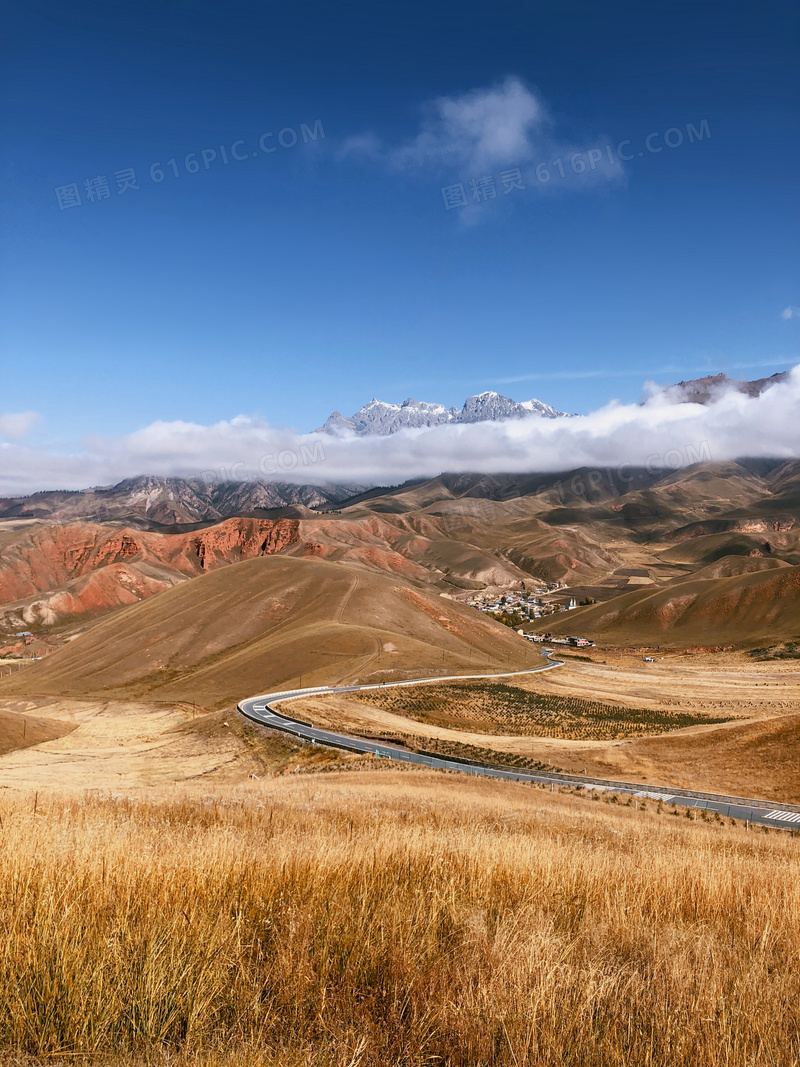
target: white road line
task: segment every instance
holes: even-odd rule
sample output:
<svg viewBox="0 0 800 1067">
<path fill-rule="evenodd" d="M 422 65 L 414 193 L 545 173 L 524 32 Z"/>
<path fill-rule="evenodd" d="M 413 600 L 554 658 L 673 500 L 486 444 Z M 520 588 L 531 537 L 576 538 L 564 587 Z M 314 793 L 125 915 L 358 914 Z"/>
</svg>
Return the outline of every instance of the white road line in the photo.
<svg viewBox="0 0 800 1067">
<path fill-rule="evenodd" d="M 448 682 L 511 677 L 534 673 L 565 665 L 565 661 L 552 660 L 552 652 L 542 652 L 550 661 L 539 667 L 515 671 L 414 679 L 400 681 L 288 690 L 264 694 L 241 701 L 238 705 L 240 712 L 248 714 L 243 707 L 252 701 L 252 711 L 259 714 L 259 721 L 266 726 L 274 722 L 278 728 L 312 739 L 304 730 L 308 725 L 272 710 L 271 704 L 299 699 L 312 694 L 337 694 Z M 545 773 L 541 778 L 526 768 L 520 769 L 519 778 L 529 781 L 538 781 L 592 790 L 617 792 L 664 802 L 673 802 L 699 808 L 701 803 L 689 801 L 687 797 L 649 790 L 634 790 L 622 783 L 581 781 L 578 776 L 567 779 Z M 495 774 L 496 770 L 484 765 L 472 766 L 448 760 L 446 756 L 423 757 L 391 745 L 384 747 L 387 757 L 432 766 L 443 764 L 466 773 L 478 774 L 484 772 L 499 777 L 517 777 L 511 767 Z M 369 740 L 316 729 L 316 737 L 333 739 L 328 743 L 357 751 L 370 751 Z M 766 814 L 751 812 L 751 818 L 759 822 L 766 819 L 800 824 L 800 813 L 775 809 Z M 720 796 L 706 799 L 706 809 L 710 802 L 720 806 L 727 803 L 728 808 L 747 806 L 748 802 L 737 798 Z M 374 755 L 379 756 L 384 754 L 377 748 Z M 357 743 L 340 745 L 341 741 Z"/>
</svg>

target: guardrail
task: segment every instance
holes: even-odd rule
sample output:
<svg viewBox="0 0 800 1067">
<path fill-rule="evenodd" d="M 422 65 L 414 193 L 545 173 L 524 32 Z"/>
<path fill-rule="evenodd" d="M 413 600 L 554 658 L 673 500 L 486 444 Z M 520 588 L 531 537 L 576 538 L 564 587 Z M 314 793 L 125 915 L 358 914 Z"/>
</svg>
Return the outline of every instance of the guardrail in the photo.
<svg viewBox="0 0 800 1067">
<path fill-rule="evenodd" d="M 541 776 L 557 784 L 584 786 L 596 785 L 612 791 L 616 788 L 623 792 L 645 791 L 662 794 L 666 797 L 677 796 L 759 809 L 771 810 L 778 806 L 783 810 L 800 813 L 800 805 L 789 804 L 782 801 L 772 801 L 695 791 L 666 785 L 653 786 L 646 783 L 636 783 L 581 776 L 559 771 L 551 771 L 536 767 L 484 762 L 461 756 L 421 749 L 409 749 L 398 742 L 376 737 L 361 737 L 360 740 L 384 745 L 389 744 L 415 755 L 458 764 L 497 771 L 517 773 L 523 775 Z"/>
<path fill-rule="evenodd" d="M 735 804 L 739 806 L 771 810 L 778 806 L 783 810 L 800 813 L 800 805 L 788 804 L 782 801 L 747 798 L 689 790 L 667 785 L 653 785 L 610 780 L 573 775 L 562 772 L 552 772 L 553 780 L 564 780 L 566 784 L 585 785 L 601 785 L 607 788 L 618 788 L 622 790 L 643 790 L 655 793 L 662 793 L 666 796 L 680 796 L 693 799 L 708 800 L 717 803 Z"/>
<path fill-rule="evenodd" d="M 374 754 L 402 762 L 419 762 L 436 761 L 474 769 L 479 772 L 580 788 L 594 787 L 631 794 L 646 793 L 656 799 L 660 796 L 666 800 L 679 797 L 692 800 L 751 809 L 755 811 L 770 811 L 778 807 L 785 812 L 800 813 L 800 806 L 782 801 L 740 797 L 692 790 L 663 784 L 655 785 L 600 778 L 505 764 L 490 764 L 464 757 L 423 750 L 415 750 L 384 739 L 337 734 L 330 730 L 331 738 L 313 738 L 314 743 L 358 753 L 369 752 L 372 746 L 382 746 L 385 752 Z M 301 728 L 316 730 L 313 724 L 278 711 L 275 705 L 308 695 L 336 692 L 356 692 L 360 689 L 381 689 L 383 685 L 373 685 L 336 687 L 272 694 L 272 701 L 265 700 L 264 707 L 283 721 L 279 728 L 308 739 Z M 453 679 L 417 679 L 388 683 L 385 687 L 430 684 Z M 255 697 L 237 704 L 238 710 L 247 717 L 260 722 L 255 716 L 251 716 L 243 705 L 253 703 Z M 464 680 L 483 677 L 507 677 L 512 674 L 525 672 L 509 672 L 504 674 L 465 676 Z M 564 662 L 548 657 L 550 666 L 561 666 Z"/>
</svg>

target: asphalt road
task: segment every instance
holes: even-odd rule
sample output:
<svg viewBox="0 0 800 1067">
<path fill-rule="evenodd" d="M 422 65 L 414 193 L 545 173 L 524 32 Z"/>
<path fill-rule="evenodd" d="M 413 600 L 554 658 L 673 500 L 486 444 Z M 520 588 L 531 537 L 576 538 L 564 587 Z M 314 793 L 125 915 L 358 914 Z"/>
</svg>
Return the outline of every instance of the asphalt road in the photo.
<svg viewBox="0 0 800 1067">
<path fill-rule="evenodd" d="M 785 829 L 800 828 L 800 806 L 775 804 L 771 802 L 648 785 L 615 781 L 553 772 L 523 771 L 485 764 L 417 753 L 399 746 L 320 729 L 276 711 L 274 704 L 310 696 L 356 693 L 360 691 L 475 679 L 514 677 L 557 668 L 563 665 L 563 661 L 554 660 L 542 666 L 522 671 L 436 677 L 378 684 L 306 688 L 274 692 L 243 700 L 238 705 L 239 711 L 253 721 L 314 743 L 436 769 L 537 784 L 608 792 L 713 812 L 753 824 Z"/>
</svg>

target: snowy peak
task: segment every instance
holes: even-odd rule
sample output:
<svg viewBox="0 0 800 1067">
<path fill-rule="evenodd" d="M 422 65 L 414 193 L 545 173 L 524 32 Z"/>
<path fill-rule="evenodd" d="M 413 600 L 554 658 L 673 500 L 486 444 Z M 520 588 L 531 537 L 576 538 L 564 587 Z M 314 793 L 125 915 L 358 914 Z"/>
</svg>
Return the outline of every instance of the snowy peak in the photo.
<svg viewBox="0 0 800 1067">
<path fill-rule="evenodd" d="M 333 435 L 340 436 L 355 430 L 355 427 L 353 419 L 345 417 L 336 409 L 328 418 L 324 424 L 314 432 L 325 432 Z"/>
<path fill-rule="evenodd" d="M 493 391 L 486 391 L 466 399 L 462 409 L 407 398 L 402 404 L 392 404 L 373 398 L 351 417 L 346 417 L 336 410 L 317 431 L 339 436 L 354 434 L 361 436 L 386 436 L 407 428 L 428 428 L 444 424 L 504 421 L 510 419 L 537 417 L 550 418 L 568 417 L 564 413 L 536 399 L 520 403 Z"/>
<path fill-rule="evenodd" d="M 392 404 L 374 398 L 360 409 L 360 413 L 365 413 L 374 412 L 379 414 L 386 412 L 396 412 L 400 410 L 400 405 Z"/>
<path fill-rule="evenodd" d="M 526 412 L 522 405 L 510 399 L 495 392 L 484 392 L 466 399 L 459 421 L 464 422 L 502 421 L 511 418 L 525 417 Z"/>
<path fill-rule="evenodd" d="M 564 416 L 566 414 L 535 398 L 528 401 L 523 402 L 519 405 L 529 412 L 540 415 L 547 418 L 555 418 Z"/>
</svg>

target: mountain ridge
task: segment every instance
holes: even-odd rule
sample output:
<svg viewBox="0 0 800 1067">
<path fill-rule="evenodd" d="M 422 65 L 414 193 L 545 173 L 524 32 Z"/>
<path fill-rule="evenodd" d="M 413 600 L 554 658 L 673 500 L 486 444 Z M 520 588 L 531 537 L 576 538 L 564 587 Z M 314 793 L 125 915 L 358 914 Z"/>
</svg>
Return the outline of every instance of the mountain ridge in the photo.
<svg viewBox="0 0 800 1067">
<path fill-rule="evenodd" d="M 349 417 L 343 415 L 337 409 L 315 432 L 343 436 L 351 433 L 361 436 L 385 436 L 407 429 L 431 428 L 438 425 L 506 420 L 516 418 L 542 417 L 550 419 L 573 417 L 535 398 L 520 403 L 494 391 L 486 391 L 467 398 L 461 409 L 408 398 L 400 404 L 392 404 L 374 398 Z"/>
<path fill-rule="evenodd" d="M 43 491 L 24 496 L 0 498 L 0 520 L 37 519 L 55 522 L 86 520 L 105 522 L 160 524 L 166 526 L 214 522 L 234 515 L 299 505 L 309 508 L 336 505 L 367 488 L 362 485 L 309 485 L 268 480 L 207 482 L 202 479 L 144 475 L 125 479 L 114 485 L 75 490 Z"/>
<path fill-rule="evenodd" d="M 662 395 L 674 403 L 692 403 L 704 405 L 711 403 L 720 398 L 725 392 L 734 391 L 755 399 L 768 389 L 789 380 L 790 371 L 782 371 L 767 377 L 753 380 L 733 379 L 722 373 L 689 380 L 683 380 L 665 388 Z"/>
<path fill-rule="evenodd" d="M 351 416 L 345 416 L 336 409 L 315 432 L 338 436 L 387 436 L 405 429 L 426 429 L 441 425 L 504 421 L 535 416 L 550 419 L 581 417 L 573 413 L 564 412 L 536 398 L 519 402 L 494 391 L 489 390 L 466 398 L 462 408 L 408 398 L 399 405 L 373 398 Z M 753 398 L 760 396 L 765 390 L 789 380 L 790 372 L 782 371 L 767 377 L 751 381 L 730 378 L 724 373 L 678 382 L 660 390 L 661 394 L 672 403 L 710 404 L 728 391 L 735 391 Z"/>
</svg>

